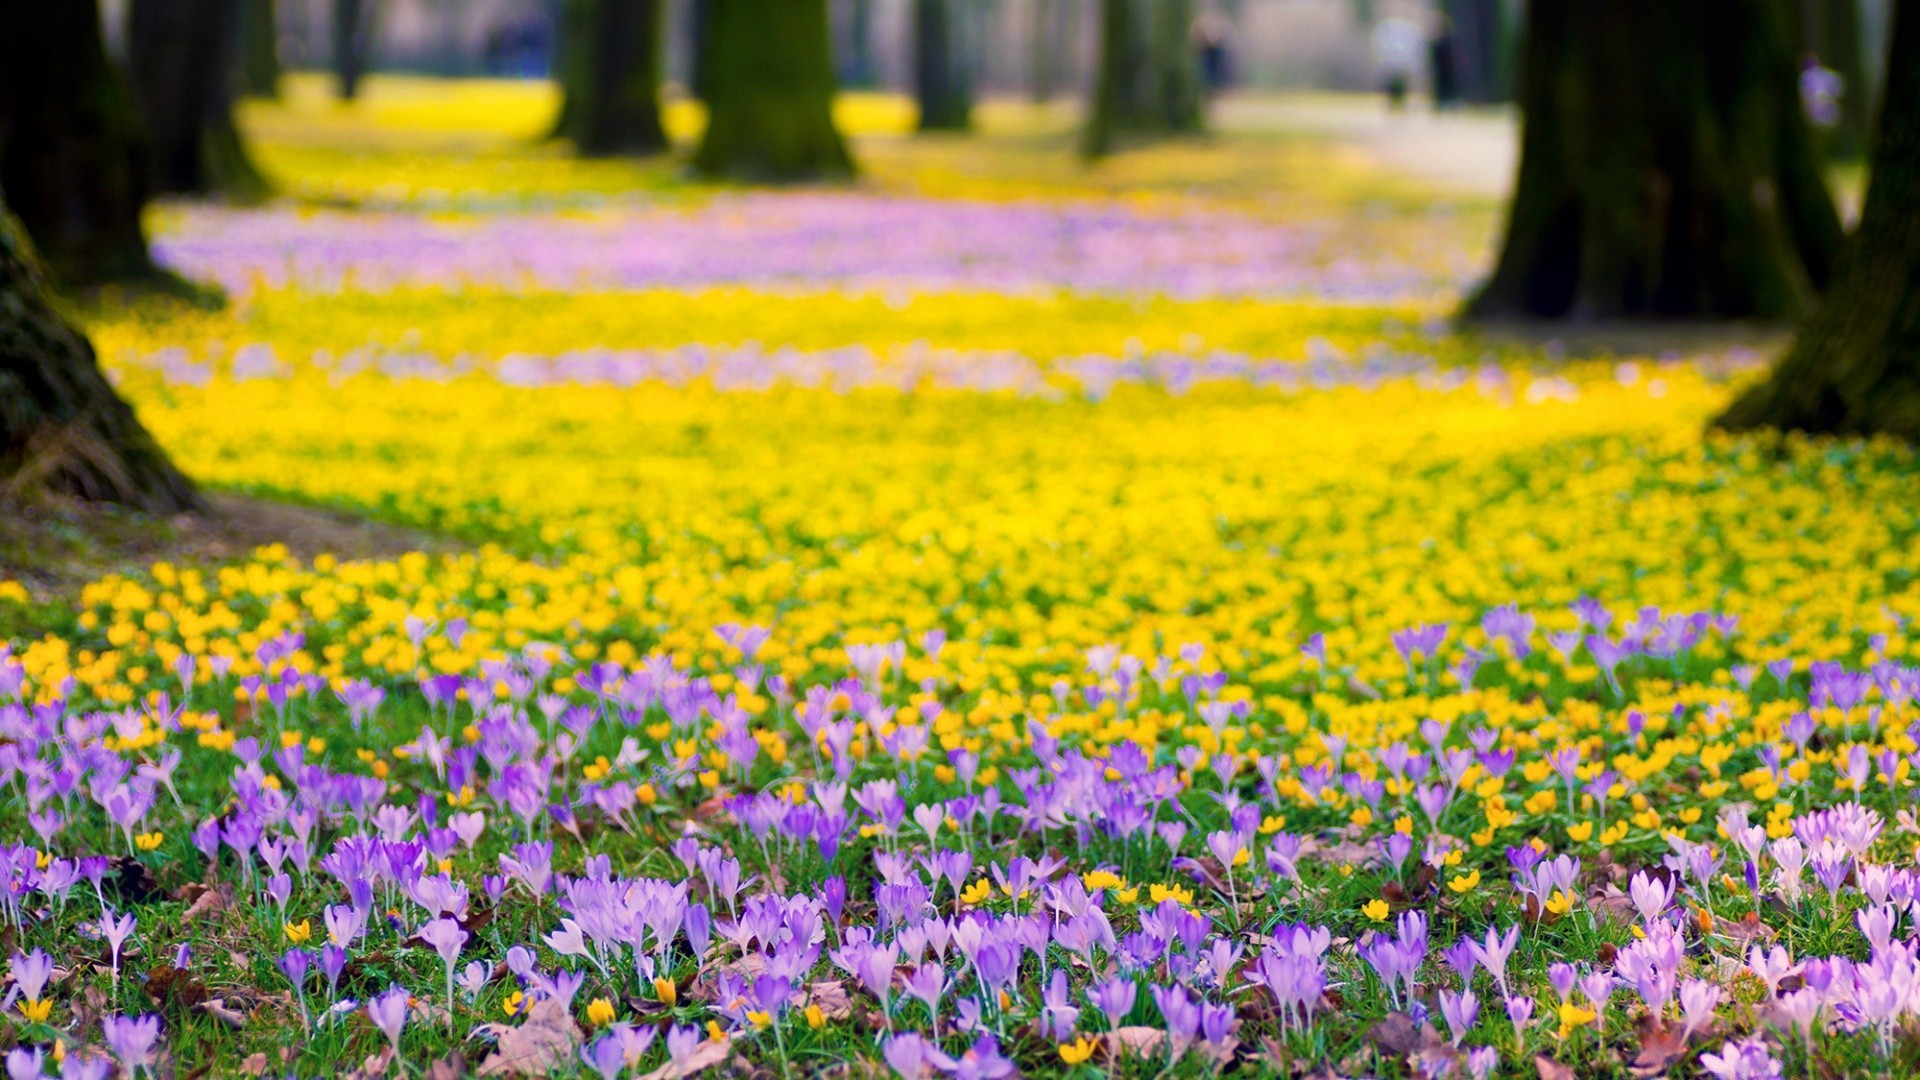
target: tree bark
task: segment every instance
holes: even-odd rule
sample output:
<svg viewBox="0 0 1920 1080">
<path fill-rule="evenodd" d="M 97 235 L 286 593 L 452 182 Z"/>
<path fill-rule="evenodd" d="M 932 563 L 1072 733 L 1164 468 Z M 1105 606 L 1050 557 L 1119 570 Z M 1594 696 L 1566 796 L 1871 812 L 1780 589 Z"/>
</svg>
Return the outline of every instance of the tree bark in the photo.
<svg viewBox="0 0 1920 1080">
<path fill-rule="evenodd" d="M 1859 226 L 1841 257 L 1832 288 L 1768 380 L 1741 396 L 1715 423 L 1731 431 L 1767 427 L 1810 432 L 1861 435 L 1885 434 L 1920 442 L 1920 144 L 1920 0 L 1895 0 L 1888 71 L 1870 163 L 1870 180 Z"/>
<path fill-rule="evenodd" d="M 29 240 L 0 204 L 0 496 L 15 497 L 45 490 L 90 500 L 113 502 L 154 513 L 171 513 L 198 508 L 198 496 L 102 375 L 89 342 L 50 307 Z"/>
<path fill-rule="evenodd" d="M 971 125 L 972 91 L 966 53 L 954 9 L 947 0 L 914 0 L 914 15 L 916 96 L 919 108 L 918 131 L 964 131 Z"/>
<path fill-rule="evenodd" d="M 1030 46 L 1031 54 L 1030 91 L 1032 100 L 1039 105 L 1051 101 L 1057 91 L 1061 66 L 1060 44 L 1064 37 L 1058 30 L 1059 17 L 1062 9 L 1062 0 L 1031 0 Z"/>
<path fill-rule="evenodd" d="M 1190 36 L 1194 13 L 1192 0 L 1102 0 L 1099 68 L 1091 107 L 1081 146 L 1086 157 L 1097 158 L 1111 152 L 1121 135 L 1163 135 L 1198 131 L 1203 127 L 1201 81 Z"/>
<path fill-rule="evenodd" d="M 709 24 L 706 54 L 709 123 L 693 164 L 703 174 L 776 181 L 848 176 L 855 168 L 830 111 L 835 88 L 827 0 L 707 0 Z"/>
<path fill-rule="evenodd" d="M 561 74 L 565 99 L 556 134 L 571 139 L 582 154 L 593 156 L 658 153 L 667 149 L 668 142 L 661 118 L 660 93 L 664 9 L 659 0 L 567 0 Z"/>
<path fill-rule="evenodd" d="M 279 56 L 278 23 L 274 0 L 243 0 L 241 16 L 239 69 L 243 94 L 250 97 L 274 99 L 279 97 L 279 82 L 284 70 Z"/>
<path fill-rule="evenodd" d="M 1842 232 L 1800 103 L 1785 6 L 1773 0 L 1618 0 L 1605 4 L 1534 0 L 1529 9 L 1522 62 L 1523 153 L 1503 246 L 1494 275 L 1466 307 L 1466 318 L 1599 320 L 1634 317 L 1792 318 L 1806 311 L 1829 277 Z"/>
<path fill-rule="evenodd" d="M 80 287 L 156 276 L 140 220 L 149 193 L 139 128 L 126 87 L 106 52 L 96 0 L 70 2 L 17 4 L 8 12 L 6 32 L 0 34 L 0 189 L 41 251 L 52 276 L 62 287 Z"/>
<path fill-rule="evenodd" d="M 1842 91 L 1837 124 L 1823 132 L 1825 149 L 1832 158 L 1855 161 L 1865 153 L 1872 122 L 1872 96 L 1866 72 L 1863 18 L 1859 0 L 1801 0 L 1799 26 L 1802 53 L 1835 72 L 1841 79 Z"/>
<path fill-rule="evenodd" d="M 1505 0 L 1443 0 L 1443 13 L 1450 25 L 1454 67 L 1460 101 L 1472 104 L 1491 104 L 1509 100 L 1511 96 L 1512 44 Z"/>
<path fill-rule="evenodd" d="M 133 0 L 129 20 L 129 60 L 137 99 L 150 141 L 155 191 L 160 194 L 221 195 L 237 201 L 255 201 L 265 195 L 268 186 L 250 158 L 234 122 L 235 62 L 241 15 L 241 0 Z"/>
<path fill-rule="evenodd" d="M 375 0 L 332 0 L 332 54 L 339 98 L 350 101 L 357 98 L 374 37 Z"/>
<path fill-rule="evenodd" d="M 872 0 L 849 0 L 846 30 L 840 53 L 841 85 L 854 88 L 870 88 L 876 85 L 875 67 L 872 44 L 873 8 Z"/>
</svg>

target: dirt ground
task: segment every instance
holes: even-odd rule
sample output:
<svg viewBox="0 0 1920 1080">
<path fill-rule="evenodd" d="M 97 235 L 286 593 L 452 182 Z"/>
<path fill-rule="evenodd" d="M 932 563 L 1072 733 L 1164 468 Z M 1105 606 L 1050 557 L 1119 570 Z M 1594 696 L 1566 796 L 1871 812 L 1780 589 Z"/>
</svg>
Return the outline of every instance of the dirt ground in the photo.
<svg viewBox="0 0 1920 1080">
<path fill-rule="evenodd" d="M 181 565 L 208 564 L 242 557 L 259 547 L 278 543 L 303 562 L 325 552 L 344 558 L 390 557 L 412 551 L 443 552 L 458 546 L 443 537 L 346 513 L 227 493 L 207 493 L 208 512 L 162 518 L 73 501 L 43 499 L 24 504 L 0 504 L 0 580 L 18 580 L 38 600 L 68 598 L 84 584 L 107 573 L 136 571 L 161 560 Z"/>
</svg>

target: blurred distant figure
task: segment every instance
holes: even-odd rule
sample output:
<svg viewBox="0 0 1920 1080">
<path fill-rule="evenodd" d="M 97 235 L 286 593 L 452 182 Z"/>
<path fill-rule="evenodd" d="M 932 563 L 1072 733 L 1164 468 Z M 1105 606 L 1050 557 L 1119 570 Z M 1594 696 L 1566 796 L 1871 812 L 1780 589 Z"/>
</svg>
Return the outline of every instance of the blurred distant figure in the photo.
<svg viewBox="0 0 1920 1080">
<path fill-rule="evenodd" d="M 1810 121 L 1819 127 L 1829 129 L 1836 127 L 1841 121 L 1842 101 L 1846 90 L 1845 81 L 1838 72 L 1821 64 L 1816 56 L 1808 55 L 1803 60 L 1799 86 L 1804 110 Z"/>
<path fill-rule="evenodd" d="M 1443 15 L 1437 20 L 1435 34 L 1428 43 L 1433 105 L 1437 109 L 1448 109 L 1457 106 L 1462 101 L 1456 59 L 1456 42 L 1451 20 Z"/>
<path fill-rule="evenodd" d="M 1228 48 L 1228 40 L 1232 27 L 1226 16 L 1216 9 L 1209 7 L 1196 18 L 1193 27 L 1193 42 L 1198 54 L 1205 86 L 1210 93 L 1225 89 L 1231 81 L 1230 58 Z"/>
<path fill-rule="evenodd" d="M 1391 16 L 1378 22 L 1371 34 L 1375 65 L 1391 108 L 1398 110 L 1403 108 L 1426 47 L 1425 36 L 1417 22 L 1402 16 Z"/>
</svg>

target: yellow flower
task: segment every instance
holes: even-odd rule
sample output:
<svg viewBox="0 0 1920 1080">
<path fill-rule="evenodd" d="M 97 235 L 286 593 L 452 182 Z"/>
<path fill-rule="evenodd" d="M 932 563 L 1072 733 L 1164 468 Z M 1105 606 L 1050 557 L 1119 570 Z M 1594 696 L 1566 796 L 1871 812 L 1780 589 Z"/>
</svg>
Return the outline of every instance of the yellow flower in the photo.
<svg viewBox="0 0 1920 1080">
<path fill-rule="evenodd" d="M 814 1030 L 822 1030 L 826 1024 L 825 1014 L 817 1004 L 809 1004 L 804 1011 L 804 1016 L 809 1027 Z"/>
<path fill-rule="evenodd" d="M 150 852 L 158 848 L 164 840 L 164 834 L 158 831 L 153 831 L 135 835 L 134 841 L 139 851 Z"/>
<path fill-rule="evenodd" d="M 596 997 L 589 1004 L 586 1011 L 589 1023 L 595 1027 L 602 1027 L 612 1022 L 615 1016 L 615 1009 L 611 1002 L 604 997 Z"/>
<path fill-rule="evenodd" d="M 34 1023 L 45 1023 L 49 1018 L 52 1006 L 52 999 L 22 1001 L 19 1006 L 20 1013 L 28 1021 Z"/>
<path fill-rule="evenodd" d="M 1124 880 L 1110 871 L 1104 870 L 1095 870 L 1081 874 L 1083 886 L 1090 891 L 1105 888 L 1117 889 L 1124 884 Z"/>
<path fill-rule="evenodd" d="M 303 920 L 298 923 L 287 923 L 283 925 L 283 930 L 286 937 L 292 944 L 303 944 L 311 938 L 312 932 L 310 920 Z"/>
<path fill-rule="evenodd" d="M 1558 1015 L 1564 1030 L 1581 1026 L 1591 1022 L 1597 1018 L 1595 1012 L 1581 1007 L 1570 1002 L 1559 1005 Z"/>
<path fill-rule="evenodd" d="M 503 1000 L 503 1010 L 508 1017 L 517 1016 L 523 1010 L 525 1002 L 525 993 L 520 991 L 515 991 Z"/>
<path fill-rule="evenodd" d="M 1465 875 L 1456 876 L 1449 880 L 1448 885 L 1449 889 L 1457 894 L 1463 894 L 1475 888 L 1480 884 L 1481 878 L 1480 870 L 1476 868 Z"/>
<path fill-rule="evenodd" d="M 1071 1043 L 1063 1043 L 1058 1046 L 1058 1052 L 1061 1059 L 1068 1065 L 1075 1065 L 1090 1060 L 1096 1045 L 1083 1034 L 1075 1041 Z"/>
<path fill-rule="evenodd" d="M 964 891 L 960 898 L 963 904 L 976 905 L 985 901 L 992 894 L 992 886 L 986 878 L 979 878 Z"/>
<path fill-rule="evenodd" d="M 1368 901 L 1361 906 L 1361 912 L 1374 922 L 1384 921 L 1390 913 L 1390 908 L 1385 900 L 1377 897 Z"/>
<path fill-rule="evenodd" d="M 1582 821 L 1567 827 L 1567 834 L 1572 841 L 1582 843 L 1587 841 L 1593 836 L 1594 824 L 1590 821 Z"/>
<path fill-rule="evenodd" d="M 751 1010 L 746 1013 L 747 1020 L 753 1024 L 755 1028 L 763 1030 L 771 1024 L 772 1017 L 769 1012 L 758 1010 Z"/>
<path fill-rule="evenodd" d="M 677 986 L 673 980 L 663 977 L 656 977 L 653 981 L 653 986 L 658 1000 L 669 1007 L 677 1005 Z"/>
</svg>

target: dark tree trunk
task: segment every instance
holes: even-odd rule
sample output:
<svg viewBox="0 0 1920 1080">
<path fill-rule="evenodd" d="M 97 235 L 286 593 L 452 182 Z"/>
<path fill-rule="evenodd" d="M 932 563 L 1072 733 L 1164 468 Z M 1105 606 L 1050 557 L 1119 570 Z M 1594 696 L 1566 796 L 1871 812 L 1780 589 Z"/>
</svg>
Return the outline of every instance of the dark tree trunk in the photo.
<svg viewBox="0 0 1920 1080">
<path fill-rule="evenodd" d="M 234 121 L 235 61 L 240 26 L 241 0 L 133 0 L 129 21 L 130 67 L 139 107 L 150 141 L 155 189 L 160 194 L 219 195 L 241 201 L 258 200 L 268 188 L 249 156 Z"/>
<path fill-rule="evenodd" d="M 1839 75 L 1842 87 L 1837 122 L 1824 132 L 1824 145 L 1830 157 L 1852 161 L 1864 155 L 1872 122 L 1872 96 L 1866 72 L 1863 17 L 1859 0 L 1801 0 L 1799 25 L 1802 53 Z"/>
<path fill-rule="evenodd" d="M 839 66 L 841 85 L 850 88 L 872 88 L 876 82 L 872 43 L 873 8 L 871 0 L 849 0 L 845 34 L 841 49 Z"/>
<path fill-rule="evenodd" d="M 1058 89 L 1062 64 L 1061 49 L 1065 36 L 1059 32 L 1059 20 L 1064 0 L 1031 0 L 1030 48 L 1031 52 L 1030 88 L 1032 100 L 1037 103 L 1045 103 L 1052 100 Z"/>
<path fill-rule="evenodd" d="M 1534 0 L 1527 15 L 1521 77 L 1522 159 L 1503 246 L 1493 277 L 1468 304 L 1465 317 L 1592 320 L 1635 317 L 1790 318 L 1804 313 L 1828 279 L 1842 231 L 1799 100 L 1786 7 L 1775 0 L 1614 0 L 1605 4 Z"/>
<path fill-rule="evenodd" d="M 332 54 L 339 98 L 350 101 L 357 98 L 374 37 L 375 7 L 376 0 L 332 0 Z"/>
<path fill-rule="evenodd" d="M 710 78 L 709 49 L 711 40 L 712 0 L 689 0 L 689 43 L 691 69 L 689 91 L 694 97 L 703 102 L 707 101 Z"/>
<path fill-rule="evenodd" d="M 54 279 L 65 287 L 144 278 L 156 274 L 142 229 L 141 212 L 147 198 L 147 183 L 136 121 L 127 89 L 106 53 L 98 4 L 92 0 L 29 2 L 11 6 L 0 41 L 0 189 L 39 248 Z"/>
<path fill-rule="evenodd" d="M 1110 153 L 1122 135 L 1160 135 L 1197 131 L 1203 126 L 1201 81 L 1190 35 L 1194 13 L 1193 0 L 1101 0 L 1100 54 L 1095 89 L 1082 144 L 1083 154 L 1095 158 Z"/>
<path fill-rule="evenodd" d="M 565 98 L 556 135 L 571 139 L 581 153 L 589 155 L 642 154 L 664 151 L 669 144 L 661 121 L 660 96 L 663 7 L 659 0 L 567 0 L 561 77 Z"/>
<path fill-rule="evenodd" d="M 972 99 L 971 82 L 961 28 L 956 22 L 954 9 L 948 0 L 914 0 L 915 82 L 919 110 L 918 129 L 922 131 L 960 131 L 970 127 Z"/>
<path fill-rule="evenodd" d="M 13 497 L 48 490 L 84 499 L 112 502 L 155 513 L 173 513 L 198 507 L 193 487 L 175 468 L 102 374 L 87 340 L 50 308 L 29 240 L 0 205 L 0 496 Z"/>
<path fill-rule="evenodd" d="M 835 89 L 827 0 L 707 0 L 710 22 L 706 53 L 709 123 L 693 164 L 704 174 L 766 180 L 786 180 L 851 175 L 854 166 L 830 112 Z"/>
<path fill-rule="evenodd" d="M 1508 100 L 1511 96 L 1511 33 L 1508 25 L 1506 0 L 1444 0 L 1443 12 L 1449 23 L 1453 67 L 1459 100 L 1473 104 L 1490 104 Z"/>
<path fill-rule="evenodd" d="M 1870 180 L 1859 226 L 1841 257 L 1832 288 L 1767 381 L 1740 397 L 1715 424 L 1733 430 L 1769 427 L 1820 433 L 1888 434 L 1920 442 L 1920 0 L 1894 0 L 1890 62 L 1870 164 Z"/>
<path fill-rule="evenodd" d="M 277 98 L 283 69 L 279 54 L 278 23 L 274 0 L 242 0 L 239 71 L 244 94 L 251 97 Z"/>
</svg>

